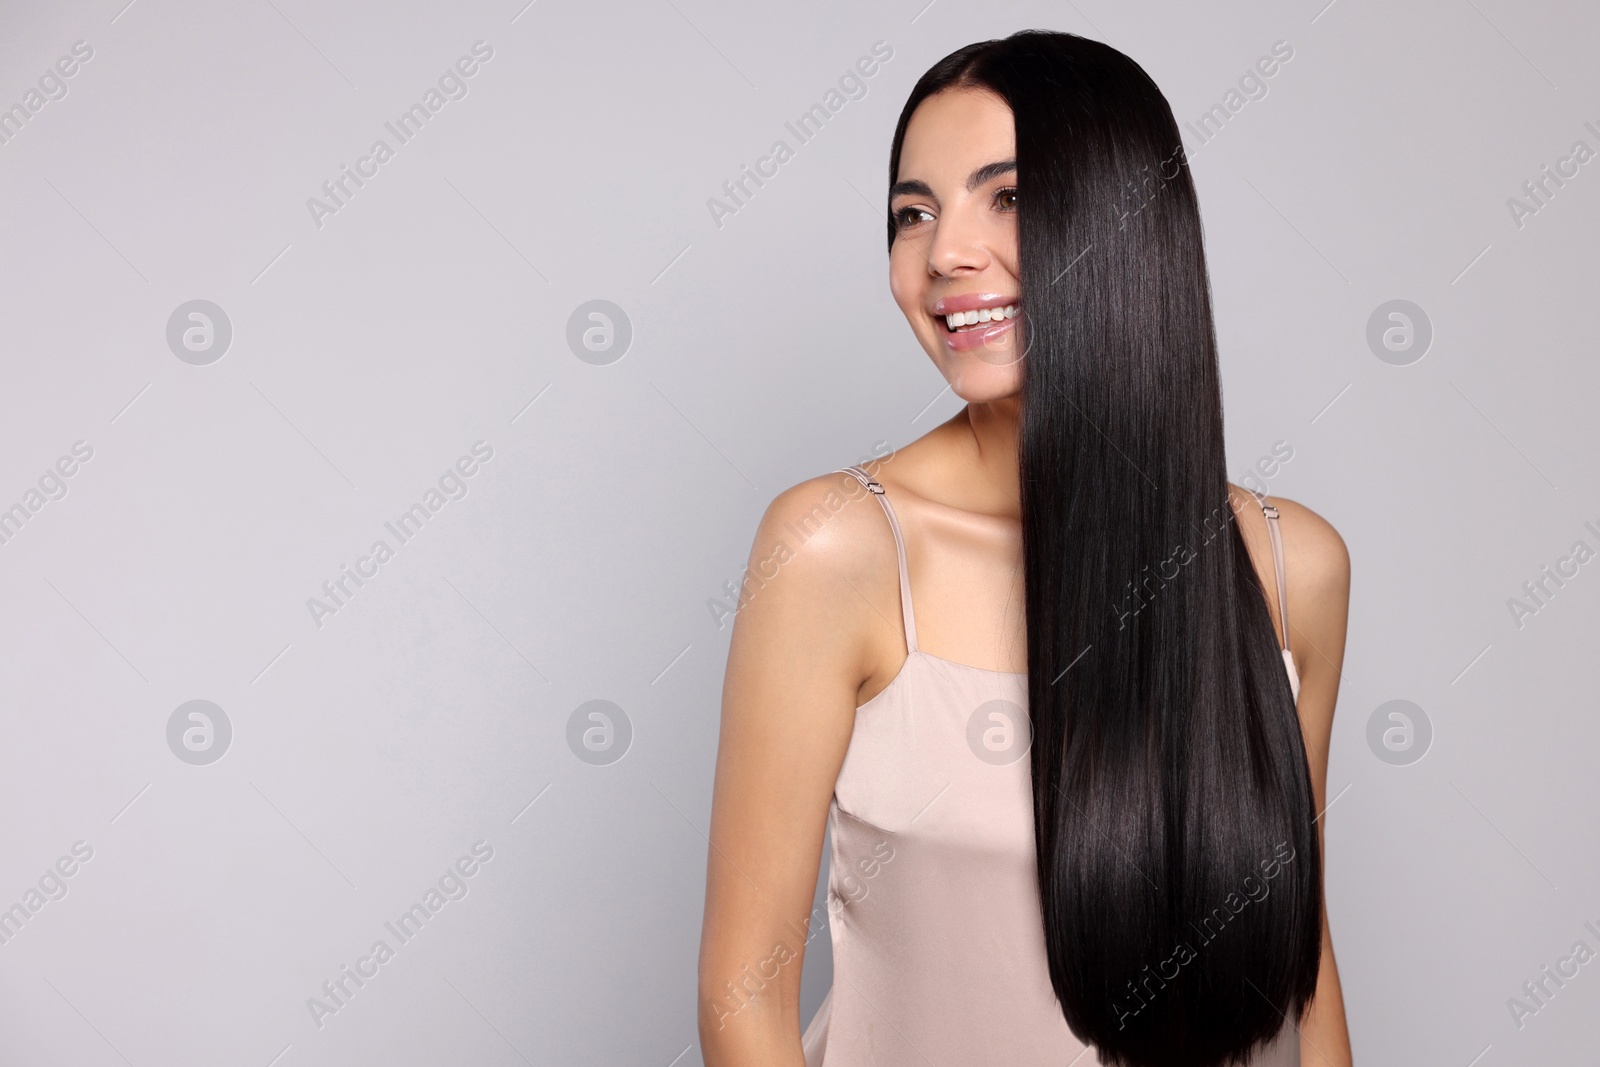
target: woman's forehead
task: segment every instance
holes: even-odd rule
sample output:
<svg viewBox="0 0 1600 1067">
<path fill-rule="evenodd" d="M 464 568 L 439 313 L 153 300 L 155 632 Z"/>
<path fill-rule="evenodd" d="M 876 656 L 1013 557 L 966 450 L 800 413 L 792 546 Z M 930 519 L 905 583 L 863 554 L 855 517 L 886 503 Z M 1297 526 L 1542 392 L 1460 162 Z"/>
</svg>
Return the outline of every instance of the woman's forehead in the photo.
<svg viewBox="0 0 1600 1067">
<path fill-rule="evenodd" d="M 929 97 L 920 103 L 910 119 L 901 148 L 898 179 L 917 178 L 931 182 L 950 179 L 964 180 L 972 168 L 973 161 L 983 162 L 1014 156 L 1015 137 L 1012 113 L 1005 100 L 991 90 L 975 87 L 961 87 L 944 90 Z"/>
</svg>

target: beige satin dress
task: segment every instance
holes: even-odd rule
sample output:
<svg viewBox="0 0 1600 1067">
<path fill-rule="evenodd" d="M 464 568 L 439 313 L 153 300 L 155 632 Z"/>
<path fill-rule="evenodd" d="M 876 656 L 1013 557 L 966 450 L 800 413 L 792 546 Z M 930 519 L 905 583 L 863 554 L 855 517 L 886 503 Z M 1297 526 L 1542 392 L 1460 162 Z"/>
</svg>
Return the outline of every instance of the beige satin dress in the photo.
<svg viewBox="0 0 1600 1067">
<path fill-rule="evenodd" d="M 803 1035 L 807 1067 L 971 1067 L 985 1063 L 1015 1067 L 1098 1067 L 1100 1059 L 1067 1029 L 1049 979 L 1037 889 L 1028 750 L 1026 675 L 958 664 L 918 650 L 902 532 L 881 485 L 855 467 L 846 469 L 878 497 L 888 517 L 897 547 L 907 659 L 890 685 L 859 708 L 830 808 L 831 858 L 829 909 L 835 982 Z M 1288 1021 L 1276 1040 L 1250 1061 L 1253 1067 L 1299 1067 L 1299 1038 Z M 1267 511 L 1278 573 L 1280 612 L 1284 601 L 1281 543 L 1274 509 Z M 1300 685 L 1286 648 L 1282 653 L 1296 697 Z"/>
</svg>

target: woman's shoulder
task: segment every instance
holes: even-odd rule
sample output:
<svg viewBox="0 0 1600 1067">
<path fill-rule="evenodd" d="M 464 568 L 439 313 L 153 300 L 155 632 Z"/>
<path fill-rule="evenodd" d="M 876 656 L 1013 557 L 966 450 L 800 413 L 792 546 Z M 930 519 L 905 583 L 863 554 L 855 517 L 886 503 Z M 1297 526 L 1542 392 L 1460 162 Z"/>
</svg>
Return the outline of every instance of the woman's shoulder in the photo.
<svg viewBox="0 0 1600 1067">
<path fill-rule="evenodd" d="M 863 509 L 850 508 L 848 504 L 871 498 L 874 494 L 860 478 L 842 467 L 809 477 L 782 490 L 768 504 L 762 523 L 776 523 L 780 528 L 805 532 L 808 541 L 819 534 L 837 518 L 854 519 Z M 855 464 L 856 469 L 863 471 L 868 480 L 880 480 L 883 460 L 867 460 Z M 836 546 L 839 538 L 824 538 L 818 545 Z"/>
<path fill-rule="evenodd" d="M 1293 589 L 1297 585 L 1307 590 L 1348 586 L 1350 567 L 1349 552 L 1344 539 L 1329 520 L 1303 503 L 1285 497 L 1256 494 L 1230 482 L 1229 493 L 1236 514 L 1251 517 L 1244 520 L 1247 533 L 1254 530 L 1264 537 L 1266 533 L 1263 504 L 1276 509 L 1284 549 L 1286 581 Z"/>
<path fill-rule="evenodd" d="M 1275 621 L 1278 614 L 1273 560 L 1263 504 L 1276 509 L 1282 543 L 1288 610 L 1291 625 L 1290 646 L 1295 648 L 1303 683 L 1309 672 L 1321 671 L 1320 663 L 1331 655 L 1341 662 L 1348 615 L 1350 582 L 1350 560 L 1346 543 L 1331 522 L 1306 505 L 1284 497 L 1260 496 L 1230 483 L 1230 500 L 1270 602 Z M 1339 662 L 1329 664 L 1337 675 Z M 1308 657 L 1307 646 L 1317 654 Z"/>
<path fill-rule="evenodd" d="M 801 595 L 843 579 L 859 584 L 886 569 L 897 576 L 896 553 L 881 505 L 873 500 L 875 494 L 857 477 L 840 469 L 810 477 L 779 492 L 765 508 L 752 549 L 752 566 L 765 577 L 774 577 L 780 567 L 794 572 L 791 586 L 805 587 L 795 591 Z M 879 478 L 883 465 L 894 455 L 857 464 L 873 481 Z M 759 559 L 771 562 L 764 568 L 754 567 Z"/>
<path fill-rule="evenodd" d="M 807 657 L 837 659 L 854 688 L 893 658 L 893 642 L 883 624 L 892 614 L 899 595 L 897 553 L 883 507 L 861 481 L 848 472 L 832 471 L 802 480 L 779 492 L 768 504 L 752 542 L 735 629 L 744 633 L 743 641 L 765 650 L 805 648 Z M 863 463 L 872 479 L 873 463 Z"/>
<path fill-rule="evenodd" d="M 762 521 L 775 537 L 788 533 L 788 543 L 802 542 L 815 551 L 821 562 L 830 560 L 835 564 L 878 563 L 883 541 L 888 544 L 891 563 L 895 554 L 881 504 L 874 502 L 865 507 L 855 506 L 873 499 L 878 493 L 843 467 L 802 480 L 778 493 L 769 504 Z M 874 450 L 873 455 L 852 465 L 898 503 L 909 493 L 900 475 L 920 466 L 926 459 L 920 455 L 920 440 L 895 451 Z M 861 533 L 881 532 L 882 537 L 861 537 Z"/>
</svg>

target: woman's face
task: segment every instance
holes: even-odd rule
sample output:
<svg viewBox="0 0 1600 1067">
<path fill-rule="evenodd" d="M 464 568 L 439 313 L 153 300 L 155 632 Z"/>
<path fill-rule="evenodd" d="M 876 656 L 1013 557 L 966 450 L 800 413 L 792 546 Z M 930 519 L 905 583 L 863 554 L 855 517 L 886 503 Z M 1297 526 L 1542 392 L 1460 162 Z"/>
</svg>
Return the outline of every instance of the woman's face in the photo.
<svg viewBox="0 0 1600 1067">
<path fill-rule="evenodd" d="M 890 289 L 918 339 L 957 395 L 972 404 L 1017 395 L 1021 386 L 1021 333 L 1014 125 L 1012 112 L 1003 99 L 988 90 L 964 88 L 935 93 L 917 106 L 906 129 L 889 207 L 898 232 L 890 254 Z"/>
</svg>

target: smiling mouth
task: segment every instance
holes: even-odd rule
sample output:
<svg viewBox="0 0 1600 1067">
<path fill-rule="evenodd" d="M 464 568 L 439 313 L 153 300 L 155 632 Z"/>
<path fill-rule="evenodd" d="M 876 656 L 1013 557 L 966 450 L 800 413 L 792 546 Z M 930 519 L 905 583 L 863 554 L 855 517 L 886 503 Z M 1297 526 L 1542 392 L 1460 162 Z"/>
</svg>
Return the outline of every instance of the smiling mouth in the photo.
<svg viewBox="0 0 1600 1067">
<path fill-rule="evenodd" d="M 1016 302 L 1001 306 L 954 312 L 940 317 L 944 320 L 947 333 L 959 333 L 980 330 L 990 325 L 1015 318 L 1019 313 L 1019 306 Z"/>
</svg>

